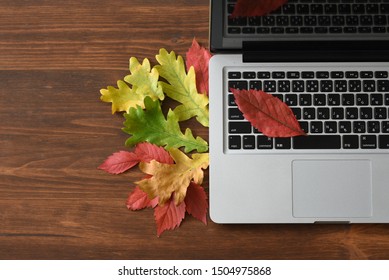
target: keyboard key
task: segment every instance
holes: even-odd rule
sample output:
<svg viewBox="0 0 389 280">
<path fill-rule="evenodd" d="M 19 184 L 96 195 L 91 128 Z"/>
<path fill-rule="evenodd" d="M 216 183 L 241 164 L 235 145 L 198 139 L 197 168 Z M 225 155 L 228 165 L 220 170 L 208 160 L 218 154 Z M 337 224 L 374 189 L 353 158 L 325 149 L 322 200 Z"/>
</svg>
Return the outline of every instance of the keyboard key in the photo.
<svg viewBox="0 0 389 280">
<path fill-rule="evenodd" d="M 334 121 L 326 121 L 324 125 L 325 131 L 325 133 L 337 133 L 337 123 Z"/>
<path fill-rule="evenodd" d="M 320 81 L 320 86 L 321 92 L 332 92 L 333 90 L 333 81 L 331 80 L 324 80 Z"/>
<path fill-rule="evenodd" d="M 352 92 L 360 92 L 361 90 L 361 81 L 359 80 L 350 80 L 349 83 L 349 91 Z"/>
<path fill-rule="evenodd" d="M 241 72 L 228 72 L 228 78 L 231 79 L 241 79 Z"/>
<path fill-rule="evenodd" d="M 303 119 L 308 120 L 312 120 L 316 118 L 315 115 L 316 115 L 315 112 L 315 108 L 311 108 L 307 107 L 309 108 L 303 108 Z"/>
<path fill-rule="evenodd" d="M 358 149 L 359 147 L 359 137 L 356 135 L 345 135 L 341 138 L 343 138 L 343 148 L 346 149 Z"/>
<path fill-rule="evenodd" d="M 369 95 L 367 94 L 357 94 L 356 97 L 356 104 L 359 106 L 367 106 L 369 103 Z"/>
<path fill-rule="evenodd" d="M 268 137 L 264 136 L 257 136 L 257 148 L 260 149 L 273 149 L 273 138 Z"/>
<path fill-rule="evenodd" d="M 303 71 L 301 74 L 302 78 L 305 79 L 313 79 L 315 77 L 315 73 L 312 71 Z"/>
<path fill-rule="evenodd" d="M 379 138 L 378 137 L 379 148 L 382 149 L 389 149 L 389 135 L 380 135 L 378 136 Z"/>
<path fill-rule="evenodd" d="M 229 122 L 228 127 L 229 125 L 229 133 L 243 133 L 248 134 L 246 133 L 251 133 L 252 128 L 250 123 L 246 121 L 243 121 L 239 122 Z"/>
<path fill-rule="evenodd" d="M 364 80 L 363 83 L 363 91 L 366 92 L 374 92 L 376 87 L 375 86 L 375 81 L 373 80 Z"/>
<path fill-rule="evenodd" d="M 322 107 L 318 107 L 320 108 L 317 108 L 317 117 L 319 120 L 328 119 L 330 118 L 330 112 L 329 108 Z"/>
<path fill-rule="evenodd" d="M 278 149 L 290 149 L 291 147 L 291 138 L 275 138 L 275 148 Z"/>
<path fill-rule="evenodd" d="M 362 135 L 361 138 L 361 148 L 364 149 L 376 149 L 377 147 L 377 142 L 376 135 Z"/>
<path fill-rule="evenodd" d="M 347 71 L 346 74 L 346 78 L 350 79 L 351 78 L 358 78 L 359 76 L 358 72 L 356 71 Z"/>
<path fill-rule="evenodd" d="M 371 94 L 370 97 L 370 104 L 373 106 L 378 106 L 383 105 L 383 95 L 381 94 Z"/>
<path fill-rule="evenodd" d="M 347 107 L 346 110 L 346 119 L 358 119 L 358 108 L 354 107 Z"/>
<path fill-rule="evenodd" d="M 389 121 L 383 121 L 381 124 L 381 128 L 382 128 L 381 132 L 384 133 L 389 133 Z"/>
<path fill-rule="evenodd" d="M 329 106 L 339 106 L 340 104 L 340 95 L 338 94 L 328 94 L 327 99 L 328 102 L 327 102 Z"/>
<path fill-rule="evenodd" d="M 251 136 L 243 136 L 243 149 L 255 149 L 255 136 L 249 135 Z"/>
<path fill-rule="evenodd" d="M 389 80 L 378 80 L 377 83 L 377 91 L 381 92 L 385 92 L 389 91 Z"/>
<path fill-rule="evenodd" d="M 351 133 L 351 122 L 347 121 L 340 121 L 339 124 L 339 133 Z"/>
<path fill-rule="evenodd" d="M 344 77 L 344 73 L 340 71 L 332 71 L 331 74 L 331 78 L 336 79 L 340 79 Z"/>
<path fill-rule="evenodd" d="M 248 82 L 246 81 L 229 81 L 228 84 L 229 91 L 231 92 L 231 88 L 236 89 L 243 90 L 247 90 L 248 88 Z"/>
<path fill-rule="evenodd" d="M 278 92 L 290 92 L 290 81 L 288 80 L 280 80 L 282 81 L 278 81 Z"/>
<path fill-rule="evenodd" d="M 360 119 L 372 119 L 373 117 L 372 108 L 370 107 L 361 107 L 360 110 Z"/>
<path fill-rule="evenodd" d="M 269 79 L 271 77 L 271 73 L 269 72 L 265 72 L 261 71 L 263 72 L 258 72 L 257 75 L 258 79 Z"/>
<path fill-rule="evenodd" d="M 342 94 L 342 105 L 349 106 L 353 106 L 354 104 L 354 94 Z"/>
<path fill-rule="evenodd" d="M 249 88 L 255 90 L 262 90 L 262 82 L 260 81 L 250 81 L 249 84 Z"/>
<path fill-rule="evenodd" d="M 309 133 L 309 123 L 306 121 L 300 121 L 299 123 L 301 128 L 305 133 Z"/>
<path fill-rule="evenodd" d="M 293 80 L 292 83 L 292 91 L 295 92 L 304 92 L 305 86 L 305 85 L 304 81 L 300 80 Z"/>
<path fill-rule="evenodd" d="M 306 91 L 309 92 L 318 92 L 319 90 L 319 82 L 316 80 L 307 80 L 306 83 Z"/>
<path fill-rule="evenodd" d="M 374 75 L 376 79 L 377 78 L 388 78 L 388 72 L 386 71 L 375 71 Z"/>
<path fill-rule="evenodd" d="M 387 108 L 383 107 L 377 107 L 375 108 L 374 109 L 374 119 L 386 119 L 387 117 Z"/>
<path fill-rule="evenodd" d="M 233 94 L 229 94 L 228 97 L 228 105 L 231 106 L 237 106 L 236 101 L 235 103 L 235 98 Z"/>
<path fill-rule="evenodd" d="M 243 78 L 246 79 L 255 79 L 256 77 L 256 73 L 251 71 L 249 72 L 243 72 Z"/>
<path fill-rule="evenodd" d="M 346 92 L 347 90 L 347 81 L 343 80 L 335 80 L 335 92 Z"/>
<path fill-rule="evenodd" d="M 310 132 L 313 133 L 323 133 L 323 123 L 319 121 L 313 121 L 311 122 L 310 123 Z"/>
<path fill-rule="evenodd" d="M 354 121 L 353 124 L 353 132 L 356 133 L 365 133 L 366 131 L 366 123 L 363 121 Z"/>
<path fill-rule="evenodd" d="M 312 95 L 308 94 L 300 94 L 299 97 L 299 105 L 302 106 L 311 106 L 312 104 Z"/>
<path fill-rule="evenodd" d="M 263 85 L 264 91 L 269 93 L 270 92 L 275 92 L 276 90 L 276 81 L 269 80 L 265 80 Z"/>
<path fill-rule="evenodd" d="M 368 133 L 379 133 L 380 131 L 380 125 L 379 121 L 368 121 L 367 124 L 367 129 Z"/>
<path fill-rule="evenodd" d="M 313 102 L 315 106 L 325 106 L 326 104 L 326 95 L 324 94 L 314 94 L 313 98 Z"/>
<path fill-rule="evenodd" d="M 231 120 L 243 120 L 244 118 L 242 112 L 237 108 L 229 108 L 228 111 L 228 119 Z"/>
<path fill-rule="evenodd" d="M 229 136 L 229 140 L 228 145 L 229 149 L 241 149 L 241 136 Z"/>
<path fill-rule="evenodd" d="M 295 94 L 286 94 L 285 97 L 285 103 L 289 106 L 297 106 L 297 95 Z"/>
<path fill-rule="evenodd" d="M 337 108 L 332 108 L 331 111 L 331 118 L 336 120 L 343 119 L 344 119 L 344 108 L 340 107 L 335 107 Z"/>
<path fill-rule="evenodd" d="M 340 149 L 341 147 L 341 137 L 338 135 L 312 135 L 308 136 L 302 136 L 294 137 L 293 140 L 293 148 L 296 149 Z"/>
</svg>

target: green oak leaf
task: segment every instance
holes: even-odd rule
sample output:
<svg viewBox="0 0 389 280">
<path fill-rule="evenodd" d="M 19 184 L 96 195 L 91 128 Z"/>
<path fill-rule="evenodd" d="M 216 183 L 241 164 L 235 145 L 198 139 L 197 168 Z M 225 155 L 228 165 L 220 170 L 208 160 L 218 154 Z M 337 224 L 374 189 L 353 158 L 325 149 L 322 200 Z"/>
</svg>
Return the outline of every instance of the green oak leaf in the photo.
<svg viewBox="0 0 389 280">
<path fill-rule="evenodd" d="M 205 127 L 209 127 L 209 114 L 208 105 L 209 101 L 207 96 L 204 94 L 198 94 L 196 87 L 196 83 L 195 72 L 193 66 L 189 70 L 187 74 L 182 56 L 176 56 L 173 51 L 169 53 L 164 49 L 161 49 L 156 58 L 160 65 L 156 65 L 155 67 L 158 71 L 160 76 L 164 78 L 167 82 L 161 82 L 164 91 L 169 97 L 181 103 L 182 104 L 178 106 L 173 110 L 179 119 L 180 122 L 194 117 Z"/>
<path fill-rule="evenodd" d="M 145 109 L 144 111 L 139 105 L 135 108 L 131 108 L 128 113 L 124 114 L 125 119 L 123 131 L 131 135 L 131 137 L 127 139 L 126 144 L 129 147 L 141 142 L 148 142 L 159 146 L 163 146 L 167 149 L 184 147 L 184 151 L 187 153 L 196 150 L 199 152 L 204 152 L 208 150 L 208 145 L 206 141 L 200 137 L 194 138 L 192 131 L 188 128 L 186 129 L 184 134 L 181 132 L 177 115 L 171 110 L 169 110 L 166 120 L 162 112 L 160 102 L 157 100 L 154 101 L 148 96 L 144 99 Z"/>
</svg>

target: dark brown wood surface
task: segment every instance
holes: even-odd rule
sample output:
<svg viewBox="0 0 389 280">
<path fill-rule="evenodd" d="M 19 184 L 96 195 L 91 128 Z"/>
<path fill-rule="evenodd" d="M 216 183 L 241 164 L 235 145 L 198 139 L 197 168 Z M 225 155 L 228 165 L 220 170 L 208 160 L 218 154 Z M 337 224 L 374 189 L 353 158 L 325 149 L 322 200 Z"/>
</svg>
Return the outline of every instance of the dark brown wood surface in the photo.
<svg viewBox="0 0 389 280">
<path fill-rule="evenodd" d="M 148 57 L 155 63 L 155 55 L 162 46 L 184 56 L 194 36 L 204 45 L 208 44 L 209 0 L 130 0 L 104 1 L 0 0 L 0 259 L 367 259 L 387 259 L 389 255 L 389 225 L 218 225 L 211 222 L 206 226 L 188 216 L 178 230 L 166 232 L 158 239 L 152 210 L 133 212 L 126 210 L 125 201 L 135 182 L 142 176 L 138 170 L 119 176 L 108 175 L 97 168 L 108 155 L 123 148 L 127 137 L 121 130 L 123 119 L 122 115 L 111 115 L 110 105 L 99 101 L 100 89 L 115 83 L 126 75 L 129 56 Z M 207 139 L 208 131 L 190 122 L 194 133 Z M 208 187 L 208 179 L 203 186 Z"/>
</svg>

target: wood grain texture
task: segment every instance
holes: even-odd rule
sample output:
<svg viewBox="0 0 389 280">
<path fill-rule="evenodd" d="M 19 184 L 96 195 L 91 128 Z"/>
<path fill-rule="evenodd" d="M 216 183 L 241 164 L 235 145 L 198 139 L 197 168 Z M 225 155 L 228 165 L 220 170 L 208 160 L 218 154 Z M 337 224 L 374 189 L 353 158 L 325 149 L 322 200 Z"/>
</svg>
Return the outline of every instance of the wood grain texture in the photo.
<svg viewBox="0 0 389 280">
<path fill-rule="evenodd" d="M 111 115 L 109 105 L 99 101 L 99 90 L 126 76 L 129 56 L 154 58 L 159 48 L 164 47 L 184 55 L 195 35 L 205 46 L 208 41 L 208 0 L 148 1 L 135 0 L 101 1 L 94 0 L 78 1 L 54 1 L 0 0 L 0 243 L 0 259 L 387 259 L 389 255 L 389 225 L 218 225 L 211 222 L 206 226 L 188 216 L 178 230 L 166 232 L 158 239 L 151 209 L 137 212 L 127 211 L 125 201 L 135 182 L 142 175 L 138 170 L 119 176 L 108 175 L 97 168 L 108 155 L 125 148 L 123 144 L 127 137 L 121 130 L 123 119 L 121 115 Z M 208 131 L 192 122 L 188 122 L 196 134 L 207 139 Z"/>
</svg>

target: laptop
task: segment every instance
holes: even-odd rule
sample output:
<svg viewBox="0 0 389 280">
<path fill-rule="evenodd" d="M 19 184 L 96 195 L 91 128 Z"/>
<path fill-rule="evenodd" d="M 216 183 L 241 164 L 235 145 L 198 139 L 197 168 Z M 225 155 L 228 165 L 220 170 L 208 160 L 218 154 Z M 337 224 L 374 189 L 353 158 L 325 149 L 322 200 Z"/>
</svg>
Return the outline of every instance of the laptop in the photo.
<svg viewBox="0 0 389 280">
<path fill-rule="evenodd" d="M 276 11 L 260 17 L 250 17 L 230 18 L 237 0 L 211 0 L 210 35 L 210 46 L 214 55 L 210 62 L 210 196 L 210 218 L 217 223 L 389 223 L 389 4 L 388 0 L 290 0 Z M 307 135 L 289 138 L 269 138 L 253 127 L 243 116 L 236 104 L 230 88 L 262 90 L 279 98 L 290 107 Z"/>
</svg>

